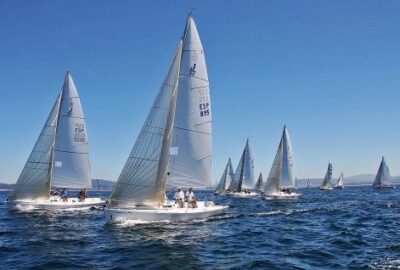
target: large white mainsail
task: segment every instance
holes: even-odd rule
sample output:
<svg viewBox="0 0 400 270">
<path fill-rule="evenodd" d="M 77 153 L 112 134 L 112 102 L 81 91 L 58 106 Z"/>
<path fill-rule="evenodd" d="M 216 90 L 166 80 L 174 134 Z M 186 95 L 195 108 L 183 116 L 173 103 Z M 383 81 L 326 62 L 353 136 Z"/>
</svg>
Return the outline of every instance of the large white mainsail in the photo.
<svg viewBox="0 0 400 270">
<path fill-rule="evenodd" d="M 377 188 L 386 186 L 390 186 L 390 178 L 391 180 L 390 172 L 385 159 L 383 156 L 379 167 L 375 180 L 372 187 Z"/>
<path fill-rule="evenodd" d="M 168 169 L 168 164 L 172 135 L 172 130 L 175 113 L 179 73 L 182 51 L 182 40 L 179 45 L 172 64 L 165 80 L 156 98 L 129 156 L 114 188 L 110 197 L 111 203 L 115 205 L 137 206 L 142 204 L 156 206 L 164 200 Z"/>
<path fill-rule="evenodd" d="M 179 77 L 179 82 L 176 107 L 171 154 L 169 167 L 170 173 L 167 185 L 183 187 L 207 187 L 211 186 L 212 142 L 212 119 L 211 102 L 208 77 L 203 47 L 194 21 L 190 13 L 187 21 L 183 38 L 183 49 Z"/>
<path fill-rule="evenodd" d="M 260 173 L 259 177 L 256 184 L 254 188 L 257 191 L 263 191 L 264 189 L 264 183 L 262 173 Z"/>
<path fill-rule="evenodd" d="M 330 162 L 328 165 L 328 168 L 325 176 L 322 183 L 321 188 L 322 189 L 327 189 L 331 188 L 332 173 L 333 169 L 332 165 Z"/>
<path fill-rule="evenodd" d="M 281 187 L 284 188 L 291 188 L 295 187 L 294 168 L 294 164 L 293 149 L 290 137 L 287 129 L 285 125 L 284 128 L 282 136 L 282 159 L 281 180 Z"/>
<path fill-rule="evenodd" d="M 65 78 L 61 98 L 55 142 L 52 177 L 52 186 L 63 188 L 91 188 L 91 177 L 87 135 L 84 115 L 78 94 L 70 72 L 68 72 Z"/>
<path fill-rule="evenodd" d="M 343 172 L 342 172 L 339 177 L 338 179 L 335 187 L 343 187 L 344 185 L 344 179 Z"/>
<path fill-rule="evenodd" d="M 231 182 L 232 181 L 233 171 L 231 161 L 230 157 L 226 166 L 222 176 L 216 188 L 215 193 L 219 194 L 223 194 L 226 192 L 227 188 Z"/>
<path fill-rule="evenodd" d="M 29 200 L 49 198 L 50 193 L 51 171 L 53 156 L 53 150 L 57 126 L 57 122 L 61 97 L 61 92 L 55 102 L 43 128 L 25 165 L 18 179 L 15 187 L 11 195 L 12 200 Z"/>
</svg>

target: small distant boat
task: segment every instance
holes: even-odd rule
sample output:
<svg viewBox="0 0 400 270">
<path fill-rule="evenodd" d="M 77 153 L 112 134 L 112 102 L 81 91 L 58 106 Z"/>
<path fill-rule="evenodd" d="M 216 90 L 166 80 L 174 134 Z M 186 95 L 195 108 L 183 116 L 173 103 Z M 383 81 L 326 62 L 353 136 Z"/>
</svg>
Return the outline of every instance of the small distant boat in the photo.
<svg viewBox="0 0 400 270">
<path fill-rule="evenodd" d="M 308 177 L 307 184 L 307 188 L 311 188 L 311 183 L 309 178 Z"/>
<path fill-rule="evenodd" d="M 285 125 L 275 158 L 274 160 L 264 188 L 264 195 L 266 199 L 295 198 L 299 197 L 301 194 L 289 190 L 295 186 L 294 171 L 294 162 L 292 146 L 289 134 Z"/>
<path fill-rule="evenodd" d="M 227 212 L 228 206 L 222 206 L 209 201 L 197 201 L 197 207 L 193 207 L 189 202 L 178 203 L 174 201 L 169 201 L 166 197 L 167 186 L 202 188 L 210 186 L 212 158 L 211 145 L 211 104 L 209 92 L 209 84 L 203 48 L 200 39 L 193 17 L 189 14 L 183 36 L 179 43 L 174 59 L 158 94 L 120 175 L 109 198 L 110 205 L 103 210 L 108 222 L 117 222 L 125 220 L 130 220 L 150 222 L 171 221 L 186 221 L 205 218 Z"/>
<path fill-rule="evenodd" d="M 234 174 L 232 165 L 230 157 L 226 166 L 222 176 L 218 184 L 214 193 L 216 195 L 225 195 L 230 183 L 231 183 Z"/>
<path fill-rule="evenodd" d="M 89 156 L 88 149 L 88 141 L 83 113 L 78 93 L 69 71 L 66 75 L 63 87 L 56 100 L 38 139 L 18 179 L 15 187 L 10 197 L 9 204 L 10 208 L 15 209 L 36 208 L 49 210 L 67 208 L 80 208 L 104 205 L 105 201 L 98 198 L 86 198 L 83 202 L 77 198 L 69 198 L 65 201 L 59 196 L 51 196 L 51 188 L 64 189 L 83 189 L 92 187 Z"/>
<path fill-rule="evenodd" d="M 254 189 L 257 192 L 263 192 L 264 190 L 264 182 L 263 177 L 261 172 L 259 176 L 259 177 L 255 186 Z"/>
<path fill-rule="evenodd" d="M 335 186 L 335 189 L 343 189 L 344 187 L 344 179 L 343 172 L 342 172 L 339 177 Z"/>
<path fill-rule="evenodd" d="M 238 197 L 250 197 L 258 195 L 258 193 L 249 190 L 253 188 L 254 182 L 254 162 L 249 144 L 249 140 L 247 138 L 246 144 L 244 149 L 240 160 L 232 181 L 231 182 L 227 191 L 227 196 Z"/>
<path fill-rule="evenodd" d="M 328 191 L 333 189 L 332 185 L 331 184 L 332 178 L 332 174 L 333 168 L 331 162 L 330 164 L 329 162 L 328 167 L 326 174 L 324 178 L 321 186 L 320 189 L 324 191 Z"/>
<path fill-rule="evenodd" d="M 391 185 L 390 180 L 391 179 L 390 172 L 384 157 L 382 157 L 382 160 L 379 167 L 375 180 L 373 184 L 373 188 L 380 189 L 393 189 L 394 187 L 395 186 Z"/>
</svg>

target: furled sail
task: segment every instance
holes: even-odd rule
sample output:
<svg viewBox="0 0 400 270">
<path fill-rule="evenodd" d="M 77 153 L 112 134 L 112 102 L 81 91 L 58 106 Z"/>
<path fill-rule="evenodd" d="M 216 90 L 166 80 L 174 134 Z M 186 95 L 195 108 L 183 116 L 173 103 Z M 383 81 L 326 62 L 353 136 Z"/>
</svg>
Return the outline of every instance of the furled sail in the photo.
<svg viewBox="0 0 400 270">
<path fill-rule="evenodd" d="M 183 49 L 179 77 L 179 82 L 176 107 L 171 154 L 169 168 L 170 172 L 170 176 L 168 180 L 168 185 L 182 187 L 207 187 L 211 186 L 212 142 L 212 114 L 210 92 L 204 52 L 195 23 L 190 14 L 187 21 L 183 39 Z"/>
<path fill-rule="evenodd" d="M 382 160 L 379 167 L 375 180 L 373 184 L 373 187 L 379 187 L 387 185 L 388 187 L 390 184 L 390 178 L 391 180 L 390 172 L 384 157 L 382 157 Z"/>
<path fill-rule="evenodd" d="M 251 188 L 253 187 L 249 184 L 254 185 L 254 161 L 252 157 L 250 148 L 249 144 L 249 140 L 247 140 L 246 145 L 244 149 L 240 160 L 237 168 L 234 174 L 233 178 L 229 187 L 230 192 L 241 192 L 242 188 Z"/>
<path fill-rule="evenodd" d="M 259 191 L 263 191 L 264 187 L 264 183 L 262 173 L 260 173 L 259 177 L 256 184 L 254 188 L 254 190 Z"/>
<path fill-rule="evenodd" d="M 294 168 L 294 164 L 293 149 L 290 137 L 287 129 L 285 125 L 284 128 L 282 138 L 282 145 L 283 149 L 282 160 L 281 183 L 281 187 L 285 188 L 294 187 L 295 187 Z"/>
<path fill-rule="evenodd" d="M 264 190 L 265 193 L 270 195 L 279 193 L 281 189 L 280 179 L 281 179 L 282 166 L 283 144 L 283 140 L 281 139 L 280 143 L 270 171 L 265 185 Z"/>
<path fill-rule="evenodd" d="M 215 192 L 219 194 L 224 194 L 226 191 L 228 186 L 232 180 L 232 174 L 233 176 L 231 160 L 230 157 L 226 166 L 222 176 L 216 188 Z"/>
<path fill-rule="evenodd" d="M 323 182 L 321 186 L 321 188 L 329 188 L 331 184 L 330 185 L 332 178 L 332 169 L 333 171 L 332 165 L 330 162 L 328 165 L 328 168 L 325 176 L 323 180 Z"/>
<path fill-rule="evenodd" d="M 51 170 L 53 155 L 53 150 L 57 126 L 57 122 L 59 111 L 61 96 L 60 92 L 43 128 L 25 165 L 18 179 L 15 187 L 11 196 L 12 200 L 27 199 L 31 199 L 48 198 L 50 192 Z"/>
<path fill-rule="evenodd" d="M 52 177 L 52 186 L 63 188 L 91 188 L 91 183 L 90 162 L 88 148 L 88 140 L 85 123 L 85 120 L 78 94 L 72 78 L 69 71 L 66 75 L 61 98 L 58 123 L 55 142 Z"/>
<path fill-rule="evenodd" d="M 164 200 L 168 170 L 168 163 L 172 138 L 172 130 L 175 112 L 178 87 L 179 72 L 182 52 L 182 42 L 180 42 L 172 64 L 165 80 L 154 102 L 129 156 L 114 188 L 110 197 L 111 203 L 115 205 L 150 205 L 155 206 Z"/>
</svg>

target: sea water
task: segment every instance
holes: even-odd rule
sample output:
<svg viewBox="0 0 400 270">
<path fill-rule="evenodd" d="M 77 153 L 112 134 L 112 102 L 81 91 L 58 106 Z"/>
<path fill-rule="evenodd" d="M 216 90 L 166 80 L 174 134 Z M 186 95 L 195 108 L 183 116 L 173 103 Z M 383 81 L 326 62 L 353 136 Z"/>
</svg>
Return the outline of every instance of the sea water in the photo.
<svg viewBox="0 0 400 270">
<path fill-rule="evenodd" d="M 137 221 L 111 225 L 106 223 L 102 209 L 51 212 L 38 210 L 20 211 L 9 211 L 5 202 L 10 191 L 0 191 L 0 269 L 75 269 L 79 268 L 96 269 L 291 269 L 400 269 L 400 187 L 390 190 L 379 191 L 368 187 L 347 187 L 343 190 L 321 191 L 317 189 L 297 189 L 303 195 L 297 199 L 279 200 L 265 200 L 261 197 L 241 198 L 214 196 L 212 192 L 197 192 L 197 196 L 231 206 L 227 214 L 207 219 L 181 223 L 167 222 L 155 224 Z M 92 192 L 92 195 L 108 198 L 109 192 Z"/>
</svg>

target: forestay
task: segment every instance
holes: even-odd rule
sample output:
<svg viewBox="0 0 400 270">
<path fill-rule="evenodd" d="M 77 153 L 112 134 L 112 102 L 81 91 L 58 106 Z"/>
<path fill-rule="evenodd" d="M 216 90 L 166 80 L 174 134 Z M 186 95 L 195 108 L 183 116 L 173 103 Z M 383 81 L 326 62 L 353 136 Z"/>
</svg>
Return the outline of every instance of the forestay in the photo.
<svg viewBox="0 0 400 270">
<path fill-rule="evenodd" d="M 212 144 L 212 111 L 208 77 L 203 47 L 194 21 L 191 15 L 189 15 L 186 26 L 183 38 L 183 49 L 179 77 L 179 82 L 177 98 L 176 111 L 174 122 L 173 138 L 170 161 L 170 176 L 167 183 L 172 186 L 187 187 L 209 187 L 211 184 Z"/>
<path fill-rule="evenodd" d="M 182 42 L 180 42 L 175 56 L 166 78 L 154 102 L 129 156 L 114 188 L 110 197 L 111 203 L 115 205 L 137 206 L 142 204 L 155 206 L 163 201 L 166 187 L 169 154 L 171 145 L 173 120 L 175 112 L 179 73 L 182 51 Z"/>
<path fill-rule="evenodd" d="M 25 165 L 18 179 L 15 187 L 11 196 L 12 200 L 31 199 L 31 200 L 38 199 L 44 199 L 49 198 L 51 175 L 51 169 L 54 143 L 57 126 L 57 122 L 60 104 L 61 94 L 60 92 L 43 128 Z"/>
<path fill-rule="evenodd" d="M 85 123 L 85 120 L 81 104 L 76 88 L 69 71 L 66 76 L 61 97 L 60 110 L 56 136 L 54 153 L 52 178 L 52 186 L 63 188 L 91 188 L 91 181 L 90 164 L 88 148 L 88 140 Z"/>
</svg>

